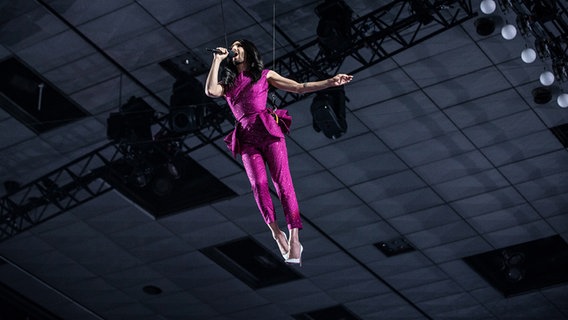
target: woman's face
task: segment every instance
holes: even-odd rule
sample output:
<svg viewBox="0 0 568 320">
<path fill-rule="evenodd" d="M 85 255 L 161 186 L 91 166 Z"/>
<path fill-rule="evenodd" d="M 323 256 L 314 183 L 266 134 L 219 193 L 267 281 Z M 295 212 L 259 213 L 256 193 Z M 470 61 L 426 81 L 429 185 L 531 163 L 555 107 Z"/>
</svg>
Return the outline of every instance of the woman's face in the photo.
<svg viewBox="0 0 568 320">
<path fill-rule="evenodd" d="M 234 52 L 235 52 L 236 55 L 232 58 L 232 62 L 236 65 L 243 64 L 246 60 L 245 52 L 240 42 L 236 41 L 231 45 L 230 50 Z"/>
</svg>

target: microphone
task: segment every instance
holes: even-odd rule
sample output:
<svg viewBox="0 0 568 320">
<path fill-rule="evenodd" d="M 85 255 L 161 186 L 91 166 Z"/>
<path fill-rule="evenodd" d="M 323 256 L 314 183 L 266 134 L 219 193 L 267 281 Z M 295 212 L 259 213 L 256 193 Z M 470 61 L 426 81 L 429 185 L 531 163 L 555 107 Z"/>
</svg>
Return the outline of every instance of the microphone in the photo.
<svg viewBox="0 0 568 320">
<path fill-rule="evenodd" d="M 206 48 L 207 51 L 212 52 L 218 54 L 223 54 L 223 52 L 221 50 L 217 49 Z M 228 52 L 228 57 L 229 59 L 233 58 L 236 54 L 236 53 L 230 50 Z"/>
</svg>

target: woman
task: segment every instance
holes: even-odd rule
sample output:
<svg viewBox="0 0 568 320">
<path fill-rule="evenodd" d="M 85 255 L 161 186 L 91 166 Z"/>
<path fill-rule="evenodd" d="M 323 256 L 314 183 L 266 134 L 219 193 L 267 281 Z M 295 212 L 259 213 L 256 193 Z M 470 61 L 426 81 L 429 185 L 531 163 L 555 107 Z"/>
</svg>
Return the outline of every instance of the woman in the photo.
<svg viewBox="0 0 568 320">
<path fill-rule="evenodd" d="M 302 227 L 299 209 L 290 173 L 285 138 L 291 119 L 286 110 L 280 110 L 273 112 L 266 107 L 269 85 L 282 90 L 298 93 L 309 93 L 330 87 L 343 85 L 351 81 L 352 75 L 339 74 L 327 80 L 302 83 L 286 78 L 271 70 L 264 69 L 258 50 L 252 42 L 243 39 L 233 42 L 230 49 L 235 55 L 227 63 L 222 80 L 217 80 L 221 62 L 229 56 L 229 51 L 225 48 L 217 48 L 218 53 L 214 53 L 212 64 L 206 81 L 205 90 L 209 97 L 225 97 L 237 121 L 235 128 L 224 140 L 234 155 L 240 153 L 258 207 L 273 236 L 286 263 L 301 265 L 301 256 L 303 249 L 300 243 L 298 232 Z M 277 224 L 267 178 L 266 163 L 270 171 L 273 183 L 283 208 L 289 231 L 289 240 Z"/>
</svg>

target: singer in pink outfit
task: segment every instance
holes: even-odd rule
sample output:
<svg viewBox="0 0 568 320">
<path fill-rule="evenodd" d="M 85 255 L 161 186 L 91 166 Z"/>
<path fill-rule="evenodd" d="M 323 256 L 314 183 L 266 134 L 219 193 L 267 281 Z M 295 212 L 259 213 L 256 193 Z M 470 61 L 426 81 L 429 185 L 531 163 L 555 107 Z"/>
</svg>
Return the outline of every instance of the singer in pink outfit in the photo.
<svg viewBox="0 0 568 320">
<path fill-rule="evenodd" d="M 252 42 L 243 39 L 233 42 L 230 48 L 232 58 L 228 58 L 221 82 L 218 79 L 221 62 L 229 56 L 229 50 L 219 47 L 214 54 L 212 63 L 205 85 L 206 94 L 211 97 L 220 97 L 224 96 L 236 120 L 235 129 L 224 139 L 233 155 L 240 154 L 258 207 L 266 223 L 269 227 L 282 255 L 287 263 L 301 263 L 301 255 L 303 248 L 300 243 L 298 231 L 302 228 L 300 213 L 289 168 L 285 138 L 292 120 L 286 109 L 273 111 L 266 106 L 269 86 L 294 93 L 308 93 L 334 86 L 340 86 L 351 81 L 352 75 L 339 74 L 326 80 L 302 83 L 286 78 L 271 70 L 264 69 L 258 50 Z M 289 240 L 276 222 L 275 210 L 269 190 L 266 166 L 268 166 L 277 194 L 281 202 L 289 231 Z"/>
</svg>

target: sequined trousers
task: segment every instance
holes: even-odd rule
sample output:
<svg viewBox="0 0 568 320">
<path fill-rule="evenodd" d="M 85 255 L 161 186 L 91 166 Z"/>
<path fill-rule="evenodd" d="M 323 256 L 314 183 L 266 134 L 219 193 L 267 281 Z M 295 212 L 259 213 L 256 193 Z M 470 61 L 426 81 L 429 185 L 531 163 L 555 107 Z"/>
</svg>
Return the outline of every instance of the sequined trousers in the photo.
<svg viewBox="0 0 568 320">
<path fill-rule="evenodd" d="M 266 167 L 268 165 L 270 175 L 279 199 L 280 199 L 286 220 L 288 229 L 298 228 L 302 229 L 301 217 L 295 192 L 289 168 L 288 157 L 285 138 L 275 138 L 275 140 L 267 143 L 256 143 L 252 144 L 248 143 L 243 144 L 241 153 L 243 164 L 250 182 L 252 191 L 258 207 L 266 223 L 269 224 L 276 221 L 275 211 L 269 188 Z"/>
</svg>

